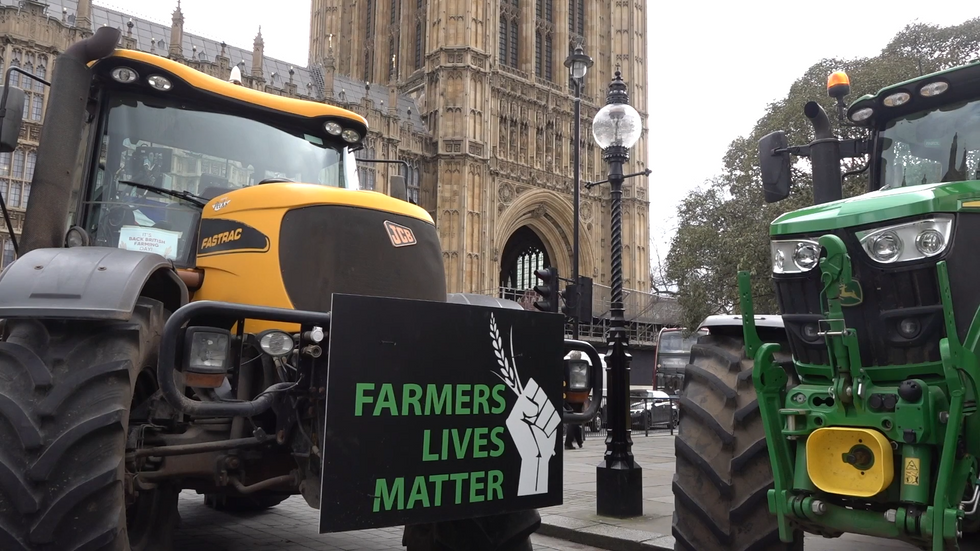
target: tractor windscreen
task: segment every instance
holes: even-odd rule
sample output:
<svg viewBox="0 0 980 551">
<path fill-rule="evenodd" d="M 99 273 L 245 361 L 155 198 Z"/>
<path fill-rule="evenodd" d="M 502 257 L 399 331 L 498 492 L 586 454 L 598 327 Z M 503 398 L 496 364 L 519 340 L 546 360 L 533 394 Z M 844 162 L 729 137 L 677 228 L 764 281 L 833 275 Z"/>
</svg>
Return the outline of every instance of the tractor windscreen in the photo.
<svg viewBox="0 0 980 551">
<path fill-rule="evenodd" d="M 349 150 L 335 141 L 329 141 L 323 131 L 318 135 L 284 129 L 251 119 L 154 99 L 119 95 L 111 100 L 101 136 L 101 151 L 84 204 L 86 229 L 96 245 L 118 247 L 133 239 L 150 239 L 157 243 L 158 253 L 184 266 L 193 256 L 193 241 L 203 203 L 229 191 L 258 184 L 266 179 L 283 178 L 298 182 L 351 189 L 358 189 L 355 160 Z"/>
<path fill-rule="evenodd" d="M 887 189 L 926 184 L 980 179 L 980 99 L 948 105 L 888 121 L 878 137 L 880 152 L 880 181 L 882 189 Z"/>
</svg>

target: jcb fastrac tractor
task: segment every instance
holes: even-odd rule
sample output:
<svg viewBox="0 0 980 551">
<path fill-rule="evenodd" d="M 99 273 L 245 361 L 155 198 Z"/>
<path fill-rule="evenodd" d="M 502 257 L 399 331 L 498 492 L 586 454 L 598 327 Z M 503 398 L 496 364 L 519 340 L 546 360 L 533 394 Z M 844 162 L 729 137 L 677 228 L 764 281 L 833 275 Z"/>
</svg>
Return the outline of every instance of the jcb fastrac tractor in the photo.
<svg viewBox="0 0 980 551">
<path fill-rule="evenodd" d="M 980 526 L 980 417 L 977 413 L 980 377 L 980 296 L 976 275 L 980 214 L 980 61 L 895 84 L 844 106 L 850 83 L 842 72 L 829 76 L 828 93 L 837 100 L 839 118 L 864 137 L 844 140 L 833 135 L 827 113 L 814 101 L 804 105 L 816 137 L 809 145 L 789 147 L 782 131 L 760 140 L 761 171 L 767 202 L 779 201 L 789 195 L 791 154 L 811 157 L 815 205 L 782 215 L 771 223 L 772 276 L 784 327 L 763 327 L 754 315 L 747 272 L 740 275 L 742 327 L 715 328 L 694 347 L 686 376 L 676 456 L 674 538 L 678 549 L 725 550 L 800 549 L 804 532 L 832 537 L 853 533 L 906 541 L 923 549 L 955 549 Z M 867 156 L 868 193 L 842 200 L 842 158 Z"/>
<path fill-rule="evenodd" d="M 353 153 L 368 132 L 365 118 L 341 108 L 268 94 L 214 78 L 168 59 L 116 48 L 120 32 L 106 26 L 58 56 L 17 258 L 0 275 L 0 545 L 4 551 L 167 550 L 172 542 L 179 490 L 196 489 L 210 506 L 230 510 L 268 508 L 295 494 L 319 508 L 322 456 L 332 443 L 323 441 L 331 297 L 337 294 L 437 302 L 503 304 L 489 297 L 447 295 L 441 248 L 433 221 L 421 207 L 383 194 L 359 190 Z M 531 549 L 529 537 L 541 521 L 535 509 L 414 525 L 404 531 L 407 548 L 468 550 Z M 24 92 L 7 86 L 0 148 L 10 152 L 16 145 Z M 386 439 L 384 431 L 365 438 Z"/>
</svg>

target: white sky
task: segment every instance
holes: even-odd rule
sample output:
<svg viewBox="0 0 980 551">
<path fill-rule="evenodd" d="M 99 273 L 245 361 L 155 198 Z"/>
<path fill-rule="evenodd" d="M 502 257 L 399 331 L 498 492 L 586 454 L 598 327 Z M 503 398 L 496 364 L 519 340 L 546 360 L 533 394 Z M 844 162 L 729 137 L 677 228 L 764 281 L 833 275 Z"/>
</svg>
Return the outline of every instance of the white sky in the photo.
<svg viewBox="0 0 980 551">
<path fill-rule="evenodd" d="M 665 255 L 676 226 L 676 205 L 695 187 L 722 170 L 722 157 L 732 139 L 748 134 L 769 103 L 784 97 L 793 81 L 819 59 L 875 56 L 900 29 L 912 21 L 947 26 L 980 16 L 980 4 L 964 0 L 950 0 L 940 3 L 906 0 L 892 0 L 871 11 L 831 1 L 808 5 L 765 0 L 661 2 L 647 0 L 650 78 L 651 108 L 655 115 L 648 123 L 651 132 L 649 166 L 654 170 L 650 178 L 652 261 L 658 254 Z M 305 67 L 309 40 L 310 0 L 182 0 L 185 31 L 248 48 L 261 24 L 266 55 Z M 177 0 L 94 0 L 98 4 L 169 25 Z"/>
</svg>

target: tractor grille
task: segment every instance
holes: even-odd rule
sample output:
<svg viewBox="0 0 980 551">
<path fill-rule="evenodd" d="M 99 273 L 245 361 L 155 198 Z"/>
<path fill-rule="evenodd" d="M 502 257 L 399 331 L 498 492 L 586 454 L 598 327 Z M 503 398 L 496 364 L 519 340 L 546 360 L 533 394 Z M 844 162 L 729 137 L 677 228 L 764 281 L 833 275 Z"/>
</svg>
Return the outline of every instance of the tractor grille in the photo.
<svg viewBox="0 0 980 551">
<path fill-rule="evenodd" d="M 872 264 L 851 232 L 834 232 L 846 242 L 852 263 L 853 278 L 860 282 L 863 290 L 863 303 L 843 309 L 846 325 L 857 330 L 861 361 L 864 366 L 895 366 L 940 361 L 939 341 L 945 334 L 942 308 L 936 272 L 937 258 L 884 268 Z M 791 350 L 798 362 L 825 366 L 829 361 L 825 342 L 822 337 L 808 338 L 805 329 L 809 323 L 815 325 L 822 316 L 820 270 L 815 269 L 803 274 L 783 275 L 774 273 L 774 281 L 778 302 L 789 337 Z M 899 323 L 909 319 L 917 320 L 920 330 L 910 338 L 899 333 Z M 799 236 L 814 239 L 820 235 Z M 946 254 L 952 257 L 952 247 Z"/>
<path fill-rule="evenodd" d="M 438 301 L 443 302 L 447 296 L 442 256 L 436 228 L 427 222 L 409 217 L 363 208 L 333 205 L 319 205 L 290 210 L 283 217 L 279 242 L 279 256 L 283 282 L 290 300 L 296 309 L 325 312 L 330 310 L 332 294 L 336 293 Z M 389 233 L 390 224 L 410 229 L 416 243 L 406 245 L 408 232 L 396 229 L 394 239 Z"/>
</svg>

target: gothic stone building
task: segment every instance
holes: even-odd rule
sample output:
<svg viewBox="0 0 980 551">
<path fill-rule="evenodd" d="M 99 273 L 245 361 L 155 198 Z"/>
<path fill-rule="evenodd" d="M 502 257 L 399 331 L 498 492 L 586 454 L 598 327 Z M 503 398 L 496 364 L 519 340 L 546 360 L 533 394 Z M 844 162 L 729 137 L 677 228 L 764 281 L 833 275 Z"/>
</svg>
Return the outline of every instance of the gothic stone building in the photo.
<svg viewBox="0 0 980 551">
<path fill-rule="evenodd" d="M 591 120 L 604 103 L 606 89 L 617 66 L 628 84 L 632 103 L 647 121 L 647 92 L 645 0 L 588 1 L 584 0 L 312 0 L 309 66 L 295 66 L 266 56 L 260 30 L 250 50 L 184 32 L 184 19 L 178 0 L 170 26 L 145 20 L 83 0 L 0 0 L 0 71 L 15 65 L 42 78 L 49 76 L 60 52 L 105 24 L 122 30 L 121 46 L 168 57 L 225 80 L 235 65 L 241 70 L 244 85 L 272 93 L 331 103 L 359 113 L 369 121 L 370 132 L 358 158 L 407 161 L 409 196 L 434 217 L 440 233 L 449 290 L 508 296 L 530 302 L 535 268 L 554 264 L 564 278 L 571 276 L 573 165 L 573 97 L 564 58 L 579 43 L 594 59 L 583 89 L 581 146 L 583 182 L 605 180 L 606 167 L 591 135 Z M 649 295 L 649 204 L 647 179 L 632 178 L 624 186 L 624 283 L 635 344 L 652 344 L 657 329 L 677 316 L 671 307 Z M 586 326 L 584 337 L 601 342 L 609 303 L 609 186 L 598 186 L 581 194 L 581 274 L 595 279 L 594 323 Z M 46 88 L 13 72 L 11 83 L 27 90 L 20 146 L 13 154 L 0 154 L 0 192 L 13 212 L 15 232 L 19 232 L 35 162 L 35 151 L 47 100 Z M 364 163 L 359 170 L 364 187 L 387 193 L 388 177 L 403 169 L 397 164 Z M 626 171 L 637 172 L 647 168 L 647 122 Z M 13 248 L 4 229 L 0 229 L 3 266 L 14 259 Z"/>
<path fill-rule="evenodd" d="M 402 158 L 410 164 L 406 179 L 410 193 L 417 202 L 423 153 L 428 134 L 414 100 L 393 87 L 374 86 L 339 75 L 335 77 L 329 69 L 316 72 L 265 56 L 261 30 L 256 37 L 251 51 L 184 32 L 184 18 L 178 2 L 170 26 L 134 18 L 118 11 L 92 4 L 91 0 L 0 0 L 0 72 L 16 66 L 41 78 L 49 78 L 60 53 L 73 43 L 92 34 L 94 29 L 106 25 L 122 30 L 120 46 L 168 57 L 218 78 L 228 79 L 233 66 L 238 66 L 243 76 L 243 85 L 271 93 L 333 103 L 359 113 L 368 120 L 370 129 L 365 148 L 355 154 L 363 158 Z M 0 154 L 0 190 L 12 215 L 15 234 L 20 232 L 35 164 L 37 146 L 48 94 L 45 86 L 14 71 L 10 84 L 26 90 L 20 145 L 15 152 Z M 360 170 L 362 185 L 385 192 L 388 171 L 398 170 L 397 166 L 367 163 Z M 3 251 L 0 261 L 4 266 L 14 259 L 13 247 L 5 228 L 0 233 Z M 193 159 L 175 159 L 175 166 L 179 168 L 187 162 L 201 162 Z M 190 172 L 201 174 L 195 166 Z"/>
<path fill-rule="evenodd" d="M 571 276 L 573 168 L 573 92 L 564 60 L 577 44 L 596 60 L 586 77 L 582 103 L 582 180 L 605 180 L 606 167 L 591 134 L 590 120 L 604 103 L 606 89 L 618 66 L 629 88 L 632 105 L 647 119 L 646 0 L 311 0 L 310 67 L 327 66 L 358 81 L 384 83 L 415 99 L 431 136 L 426 141 L 421 184 L 422 205 L 434 216 L 440 232 L 449 287 L 452 291 L 492 293 L 499 287 L 527 289 L 534 285 L 533 268 L 554 264 L 563 278 Z M 649 185 L 644 177 L 627 180 L 624 191 L 624 287 L 644 291 L 649 290 Z M 582 193 L 581 273 L 602 285 L 610 282 L 608 185 Z M 639 172 L 647 167 L 647 125 L 634 150 L 626 172 Z"/>
</svg>

